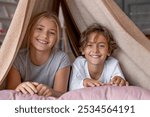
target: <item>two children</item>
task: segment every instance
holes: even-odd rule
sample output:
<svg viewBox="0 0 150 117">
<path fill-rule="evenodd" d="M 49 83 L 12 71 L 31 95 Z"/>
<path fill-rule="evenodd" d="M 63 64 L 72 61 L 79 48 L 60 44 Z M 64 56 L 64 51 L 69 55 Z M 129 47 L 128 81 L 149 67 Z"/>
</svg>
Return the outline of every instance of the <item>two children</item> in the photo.
<svg viewBox="0 0 150 117">
<path fill-rule="evenodd" d="M 28 29 L 29 48 L 21 50 L 16 58 L 12 67 L 7 76 L 7 81 L 6 85 L 7 89 L 14 89 L 21 92 L 25 94 L 29 93 L 30 94 L 37 94 L 43 96 L 51 96 L 58 97 L 67 91 L 67 87 L 68 83 L 70 68 L 70 62 L 68 56 L 63 52 L 55 48 L 55 46 L 59 40 L 60 36 L 61 29 L 60 28 L 60 24 L 58 19 L 55 15 L 45 12 L 40 14 L 39 14 L 32 19 Z M 106 84 L 123 86 L 124 85 L 128 85 L 128 83 L 125 79 L 120 68 L 118 61 L 114 58 L 110 56 L 115 48 L 116 46 L 112 36 L 108 30 L 98 24 L 94 24 L 88 28 L 83 33 L 81 37 L 81 46 L 80 50 L 81 50 L 83 56 L 78 57 L 73 64 L 71 76 L 70 81 L 70 85 L 69 89 L 72 90 L 81 88 L 86 87 L 92 87 L 101 86 Z"/>
<path fill-rule="evenodd" d="M 111 55 L 113 51 L 116 47 L 116 44 L 110 32 L 104 27 L 98 24 L 93 24 L 93 25 L 89 27 L 82 33 L 81 38 L 81 47 L 80 49 L 82 53 L 82 56 L 80 56 L 76 59 L 74 63 L 73 63 L 71 76 L 70 81 L 70 85 L 69 90 L 80 89 L 78 88 L 89 87 L 95 87 L 105 85 L 109 85 L 124 86 L 124 85 L 128 86 L 128 82 L 125 79 L 121 70 L 118 62 L 115 58 L 111 57 Z"/>
</svg>

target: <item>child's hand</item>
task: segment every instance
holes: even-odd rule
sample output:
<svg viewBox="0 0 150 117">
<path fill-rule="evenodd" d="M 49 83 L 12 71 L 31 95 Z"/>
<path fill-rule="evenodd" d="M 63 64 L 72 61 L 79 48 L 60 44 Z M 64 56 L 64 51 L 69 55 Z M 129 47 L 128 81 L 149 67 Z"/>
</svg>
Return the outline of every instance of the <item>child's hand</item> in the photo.
<svg viewBox="0 0 150 117">
<path fill-rule="evenodd" d="M 28 94 L 26 93 L 33 94 L 37 93 L 36 85 L 37 87 L 38 83 L 34 82 L 24 82 L 22 83 L 17 86 L 15 90 L 18 91 L 22 92 L 24 94 Z"/>
<path fill-rule="evenodd" d="M 83 83 L 84 87 L 95 87 L 105 85 L 103 83 L 93 79 L 91 79 L 87 78 L 83 80 Z"/>
<path fill-rule="evenodd" d="M 117 86 L 129 86 L 129 83 L 125 80 L 119 76 L 115 76 L 110 82 L 109 84 Z"/>
<path fill-rule="evenodd" d="M 36 88 L 38 92 L 36 93 L 41 96 L 46 96 L 46 97 L 54 95 L 53 94 L 53 89 L 52 89 L 47 86 L 43 84 L 39 84 Z"/>
</svg>

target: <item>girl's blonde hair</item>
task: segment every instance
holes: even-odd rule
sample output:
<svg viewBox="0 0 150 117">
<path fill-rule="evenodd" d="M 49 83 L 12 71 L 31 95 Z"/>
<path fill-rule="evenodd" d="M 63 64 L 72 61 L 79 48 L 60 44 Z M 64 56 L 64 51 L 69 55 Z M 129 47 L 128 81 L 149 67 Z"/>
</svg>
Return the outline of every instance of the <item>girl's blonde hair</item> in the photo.
<svg viewBox="0 0 150 117">
<path fill-rule="evenodd" d="M 45 11 L 46 12 L 42 12 L 36 15 L 31 19 L 27 29 L 26 38 L 28 39 L 27 42 L 27 47 L 29 48 L 30 39 L 32 35 L 33 31 L 32 31 L 34 28 L 37 22 L 42 18 L 46 18 L 53 19 L 53 20 L 57 27 L 57 40 L 55 44 L 55 45 L 58 44 L 59 41 L 61 36 L 61 27 L 60 22 L 58 18 L 54 13 L 50 13 Z"/>
<path fill-rule="evenodd" d="M 86 29 L 81 35 L 80 44 L 80 51 L 82 52 L 87 45 L 89 39 L 89 35 L 94 32 L 99 33 L 97 34 L 101 34 L 107 39 L 109 52 L 110 54 L 110 56 L 117 47 L 117 45 L 113 38 L 113 37 L 109 30 L 105 27 L 97 23 L 95 23 L 93 24 Z"/>
</svg>

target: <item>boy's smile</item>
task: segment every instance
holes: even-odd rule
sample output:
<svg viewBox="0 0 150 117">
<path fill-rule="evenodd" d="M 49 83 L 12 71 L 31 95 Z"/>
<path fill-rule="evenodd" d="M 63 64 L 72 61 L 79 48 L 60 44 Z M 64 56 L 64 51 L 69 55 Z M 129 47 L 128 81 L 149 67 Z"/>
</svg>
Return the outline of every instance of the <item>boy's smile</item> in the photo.
<svg viewBox="0 0 150 117">
<path fill-rule="evenodd" d="M 98 65 L 104 64 L 104 62 L 106 58 L 109 54 L 108 44 L 107 40 L 103 35 L 99 33 L 94 32 L 89 35 L 87 44 L 84 49 L 82 53 L 86 56 L 85 57 L 87 60 L 89 64 Z"/>
</svg>

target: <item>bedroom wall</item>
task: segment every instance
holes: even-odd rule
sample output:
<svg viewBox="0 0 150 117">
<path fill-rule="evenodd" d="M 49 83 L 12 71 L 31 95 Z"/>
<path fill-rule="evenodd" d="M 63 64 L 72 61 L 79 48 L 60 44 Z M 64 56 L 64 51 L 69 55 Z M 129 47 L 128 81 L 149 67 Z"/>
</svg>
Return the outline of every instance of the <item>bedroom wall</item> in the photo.
<svg viewBox="0 0 150 117">
<path fill-rule="evenodd" d="M 1 45 L 6 34 L 9 27 L 11 21 L 13 17 L 15 10 L 17 6 L 18 0 L 6 0 L 8 1 L 4 0 L 0 0 L 0 45 Z"/>
<path fill-rule="evenodd" d="M 115 0 L 117 3 L 121 8 L 129 17 L 140 29 L 140 31 L 141 29 L 143 33 L 150 39 L 150 8 L 149 10 L 150 5 L 150 1 L 148 0 Z"/>
</svg>

